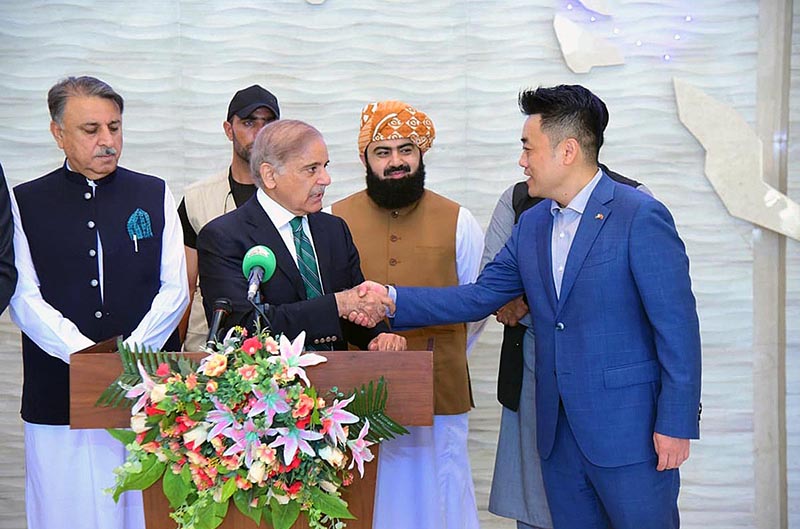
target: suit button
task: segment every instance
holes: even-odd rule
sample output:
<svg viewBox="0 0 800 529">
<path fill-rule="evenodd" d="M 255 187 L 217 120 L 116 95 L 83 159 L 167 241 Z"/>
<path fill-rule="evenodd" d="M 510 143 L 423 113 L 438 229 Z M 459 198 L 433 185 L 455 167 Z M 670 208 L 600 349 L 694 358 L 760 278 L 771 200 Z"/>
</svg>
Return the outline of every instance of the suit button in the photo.
<svg viewBox="0 0 800 529">
<path fill-rule="evenodd" d="M 390 241 L 392 242 L 396 242 L 399 238 L 398 236 L 393 234 L 393 235 L 390 236 Z"/>
<path fill-rule="evenodd" d="M 555 327 L 557 329 L 555 330 L 561 331 L 565 329 L 565 327 L 564 323 L 560 322 L 558 322 Z"/>
<path fill-rule="evenodd" d="M 319 339 L 315 339 L 314 342 L 315 346 L 317 344 L 319 344 Z"/>
<path fill-rule="evenodd" d="M 95 226 L 95 222 L 91 220 L 87 222 L 87 226 L 89 229 L 93 229 Z"/>
<path fill-rule="evenodd" d="M 90 282 L 90 285 L 93 287 L 97 287 L 99 283 L 100 282 L 96 279 L 92 279 Z"/>
<path fill-rule="evenodd" d="M 86 192 L 84 195 L 85 200 L 90 200 L 92 197 L 92 193 L 90 192 Z"/>
<path fill-rule="evenodd" d="M 95 318 L 97 319 L 101 319 L 102 317 L 102 312 L 100 311 L 96 311 L 94 314 Z"/>
<path fill-rule="evenodd" d="M 88 255 L 91 257 L 95 257 L 97 253 L 95 249 L 91 249 L 88 251 Z"/>
<path fill-rule="evenodd" d="M 391 258 L 389 261 L 390 266 L 395 266 L 397 264 L 397 260 L 395 258 Z"/>
</svg>

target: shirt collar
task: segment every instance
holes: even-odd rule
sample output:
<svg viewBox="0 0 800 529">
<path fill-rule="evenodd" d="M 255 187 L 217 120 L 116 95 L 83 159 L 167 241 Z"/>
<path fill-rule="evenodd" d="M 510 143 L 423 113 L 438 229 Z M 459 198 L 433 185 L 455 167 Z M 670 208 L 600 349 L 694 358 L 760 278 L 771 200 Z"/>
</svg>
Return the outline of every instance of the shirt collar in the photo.
<svg viewBox="0 0 800 529">
<path fill-rule="evenodd" d="M 602 170 L 598 168 L 598 169 L 594 176 L 571 201 L 568 205 L 563 208 L 556 201 L 551 199 L 550 211 L 554 217 L 557 211 L 568 209 L 575 211 L 580 215 L 582 215 L 592 193 L 599 182 L 603 174 Z"/>
<path fill-rule="evenodd" d="M 267 195 L 262 189 L 257 189 L 256 196 L 258 201 L 262 208 L 267 214 L 272 221 L 276 229 L 280 229 L 291 221 L 296 215 L 286 209 Z"/>
</svg>

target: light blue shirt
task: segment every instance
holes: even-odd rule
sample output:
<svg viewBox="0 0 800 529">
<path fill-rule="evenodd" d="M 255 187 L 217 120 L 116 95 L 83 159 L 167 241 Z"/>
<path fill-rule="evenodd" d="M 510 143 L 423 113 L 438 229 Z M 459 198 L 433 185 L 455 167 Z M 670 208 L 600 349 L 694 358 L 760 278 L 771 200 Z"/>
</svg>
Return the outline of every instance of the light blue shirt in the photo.
<svg viewBox="0 0 800 529">
<path fill-rule="evenodd" d="M 597 172 L 589 182 L 571 201 L 568 205 L 562 208 L 556 201 L 551 200 L 550 211 L 554 218 L 551 236 L 552 273 L 557 296 L 560 296 L 560 290 L 567 259 L 576 233 L 588 200 L 603 174 L 599 168 Z"/>
</svg>

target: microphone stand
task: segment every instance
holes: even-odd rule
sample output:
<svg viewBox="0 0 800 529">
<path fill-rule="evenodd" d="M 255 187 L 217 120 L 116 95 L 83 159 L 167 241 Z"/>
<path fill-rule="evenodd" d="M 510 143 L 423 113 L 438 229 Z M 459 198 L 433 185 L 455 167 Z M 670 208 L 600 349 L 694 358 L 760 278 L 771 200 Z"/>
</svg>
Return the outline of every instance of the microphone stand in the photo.
<svg viewBox="0 0 800 529">
<path fill-rule="evenodd" d="M 253 306 L 256 312 L 256 317 L 254 321 L 257 329 L 258 330 L 262 329 L 262 319 L 264 324 L 263 329 L 272 332 L 272 325 L 265 311 L 269 306 L 267 302 L 261 303 L 261 292 L 257 290 L 254 299 L 250 300 L 251 305 Z"/>
</svg>

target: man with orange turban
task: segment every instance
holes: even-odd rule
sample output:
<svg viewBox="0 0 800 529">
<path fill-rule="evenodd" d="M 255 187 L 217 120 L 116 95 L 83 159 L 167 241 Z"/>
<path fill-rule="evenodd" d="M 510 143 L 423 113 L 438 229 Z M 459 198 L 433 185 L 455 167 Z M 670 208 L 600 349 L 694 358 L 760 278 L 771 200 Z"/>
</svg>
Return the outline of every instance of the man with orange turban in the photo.
<svg viewBox="0 0 800 529">
<path fill-rule="evenodd" d="M 360 254 L 362 270 L 366 278 L 384 283 L 423 286 L 443 286 L 470 283 L 477 278 L 483 246 L 482 230 L 470 212 L 456 203 L 425 188 L 425 169 L 423 158 L 435 139 L 435 126 L 425 113 L 401 101 L 379 101 L 367 105 L 362 111 L 358 141 L 359 155 L 366 169 L 366 189 L 335 203 L 331 211 L 347 221 Z M 472 405 L 467 359 L 468 351 L 477 339 L 480 327 L 458 324 L 432 327 L 401 333 L 408 339 L 408 350 L 433 349 L 435 409 L 434 426 L 410 428 L 412 434 L 381 444 L 373 527 L 380 529 L 403 527 L 454 529 L 470 529 L 479 527 L 467 446 L 468 425 L 467 414 Z"/>
</svg>

